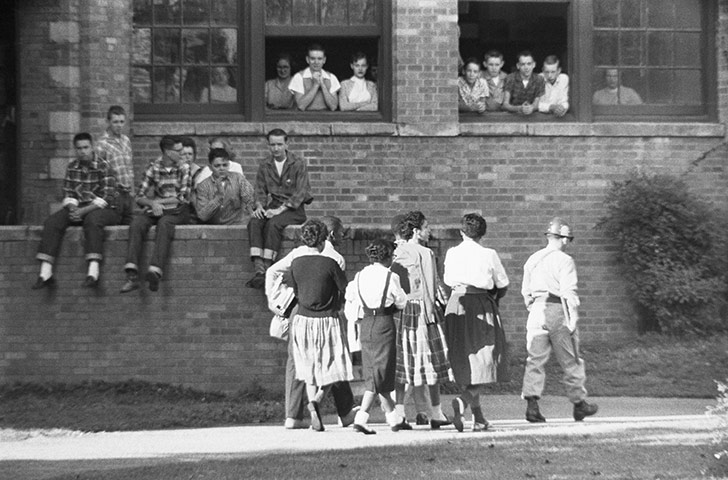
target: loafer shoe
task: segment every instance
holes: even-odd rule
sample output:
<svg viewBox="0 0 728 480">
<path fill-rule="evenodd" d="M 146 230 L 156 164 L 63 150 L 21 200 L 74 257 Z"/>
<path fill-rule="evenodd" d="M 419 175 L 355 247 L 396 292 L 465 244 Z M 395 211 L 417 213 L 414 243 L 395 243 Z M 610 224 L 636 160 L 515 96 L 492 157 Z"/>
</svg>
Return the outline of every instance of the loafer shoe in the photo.
<svg viewBox="0 0 728 480">
<path fill-rule="evenodd" d="M 338 423 L 341 427 L 345 428 L 353 424 L 356 416 L 356 413 L 360 410 L 360 406 L 355 406 L 343 417 L 339 417 Z"/>
<path fill-rule="evenodd" d="M 158 274 L 152 271 L 148 271 L 145 276 L 146 281 L 148 282 L 148 287 L 150 291 L 155 292 L 159 290 L 160 277 Z"/>
<path fill-rule="evenodd" d="M 303 420 L 294 418 L 286 418 L 284 425 L 285 429 L 303 429 L 307 428 Z"/>
<path fill-rule="evenodd" d="M 247 287 L 257 289 L 263 289 L 265 286 L 265 273 L 256 273 L 246 284 Z"/>
<path fill-rule="evenodd" d="M 325 430 L 324 424 L 323 424 L 321 416 L 318 402 L 313 401 L 308 403 L 308 408 L 310 412 L 311 420 L 311 429 L 321 432 Z"/>
<path fill-rule="evenodd" d="M 489 427 L 490 426 L 489 422 L 485 421 L 485 423 L 474 421 L 472 427 L 472 431 L 475 432 L 482 432 L 486 431 Z"/>
<path fill-rule="evenodd" d="M 83 287 L 88 288 L 96 288 L 98 284 L 98 279 L 94 277 L 89 275 L 89 277 L 88 275 L 83 283 Z"/>
<path fill-rule="evenodd" d="M 136 290 L 140 288 L 140 282 L 136 279 L 127 279 L 127 280 L 120 290 L 121 293 L 127 293 Z"/>
<path fill-rule="evenodd" d="M 36 281 L 31 287 L 31 289 L 38 290 L 38 289 L 42 289 L 47 287 L 51 287 L 55 286 L 55 278 L 52 276 L 45 280 L 44 280 L 39 276 Z"/>
<path fill-rule="evenodd" d="M 426 414 L 422 413 L 418 413 L 416 416 L 415 420 L 415 424 L 418 425 L 429 425 L 430 423 L 429 417 Z"/>
<path fill-rule="evenodd" d="M 397 432 L 405 430 L 411 430 L 413 429 L 411 425 L 405 420 L 403 420 L 403 421 L 395 425 L 391 426 L 391 430 L 394 432 Z"/>
<path fill-rule="evenodd" d="M 453 423 L 449 420 L 441 420 L 431 419 L 430 421 L 430 425 L 431 429 L 435 430 L 439 429 L 443 426 L 449 425 Z"/>
<path fill-rule="evenodd" d="M 453 420 L 452 422 L 458 432 L 463 432 L 464 428 L 464 414 L 465 406 L 463 401 L 458 397 L 452 400 L 453 416 Z"/>
<path fill-rule="evenodd" d="M 573 412 L 573 416 L 576 422 L 582 421 L 585 417 L 595 415 L 598 411 L 598 406 L 595 404 L 590 404 L 583 400 L 575 404 L 574 405 Z"/>
<path fill-rule="evenodd" d="M 372 435 L 378 433 L 364 425 L 361 425 L 354 423 L 352 427 L 355 431 L 362 433 L 366 435 Z"/>
</svg>

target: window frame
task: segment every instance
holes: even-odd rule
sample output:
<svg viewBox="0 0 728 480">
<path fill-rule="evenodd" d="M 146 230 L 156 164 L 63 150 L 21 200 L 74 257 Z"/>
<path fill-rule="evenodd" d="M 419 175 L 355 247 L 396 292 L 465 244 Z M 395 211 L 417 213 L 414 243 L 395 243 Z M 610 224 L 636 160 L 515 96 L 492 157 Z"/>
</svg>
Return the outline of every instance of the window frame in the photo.
<svg viewBox="0 0 728 480">
<path fill-rule="evenodd" d="M 702 62 L 705 101 L 698 114 L 692 107 L 649 106 L 599 106 L 596 110 L 591 101 L 593 94 L 591 81 L 594 70 L 593 53 L 594 30 L 593 23 L 594 2 L 600 0 L 464 0 L 470 3 L 559 3 L 567 5 L 567 38 L 570 87 L 569 97 L 571 110 L 562 118 L 543 115 L 539 118 L 524 117 L 505 112 L 490 112 L 483 115 L 459 112 L 459 123 L 490 123 L 495 122 L 556 123 L 573 122 L 586 123 L 609 122 L 714 122 L 718 120 L 717 99 L 717 60 L 712 56 L 705 57 Z M 709 19 L 717 17 L 717 2 L 710 1 L 702 4 L 703 28 L 701 40 L 703 51 L 715 52 L 716 24 Z"/>
</svg>

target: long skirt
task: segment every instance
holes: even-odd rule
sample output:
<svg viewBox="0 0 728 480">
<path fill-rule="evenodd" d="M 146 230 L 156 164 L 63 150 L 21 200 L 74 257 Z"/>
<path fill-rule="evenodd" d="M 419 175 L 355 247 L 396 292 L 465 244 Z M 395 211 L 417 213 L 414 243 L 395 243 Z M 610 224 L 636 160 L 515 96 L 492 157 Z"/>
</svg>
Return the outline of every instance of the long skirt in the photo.
<svg viewBox="0 0 728 480">
<path fill-rule="evenodd" d="M 436 323 L 428 323 L 420 300 L 409 300 L 404 310 L 398 314 L 397 339 L 397 357 L 396 382 L 415 386 L 426 385 L 433 385 L 454 379 L 448 358 L 448 347 L 445 341 L 441 326 Z"/>
<path fill-rule="evenodd" d="M 395 323 L 392 315 L 379 315 L 375 316 L 365 316 L 360 322 L 360 338 L 364 379 L 364 389 L 376 393 L 388 393 L 394 390 L 395 386 L 396 352 L 396 334 Z"/>
<path fill-rule="evenodd" d="M 453 292 L 447 305 L 444 329 L 448 346 L 449 358 L 457 383 L 462 386 L 477 385 L 507 381 L 506 341 L 497 305 L 492 296 L 487 293 L 459 293 Z"/>
<path fill-rule="evenodd" d="M 349 352 L 338 317 L 311 317 L 300 315 L 295 315 L 290 329 L 294 361 L 296 369 L 296 378 L 309 384 L 321 387 L 341 381 L 349 381 L 353 379 L 353 370 Z"/>
</svg>

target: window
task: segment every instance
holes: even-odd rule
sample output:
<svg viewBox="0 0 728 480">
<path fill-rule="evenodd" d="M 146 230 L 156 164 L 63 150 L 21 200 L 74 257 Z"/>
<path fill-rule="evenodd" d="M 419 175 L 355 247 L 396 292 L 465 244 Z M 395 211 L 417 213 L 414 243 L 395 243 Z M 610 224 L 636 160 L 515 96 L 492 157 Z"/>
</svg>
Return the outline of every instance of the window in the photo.
<svg viewBox="0 0 728 480">
<path fill-rule="evenodd" d="M 472 56 L 482 60 L 486 50 L 497 49 L 504 54 L 504 71 L 509 74 L 515 67 L 517 52 L 526 49 L 533 52 L 537 64 L 534 72 L 541 72 L 543 59 L 552 53 L 559 57 L 562 71 L 569 75 L 569 112 L 564 118 L 568 121 L 634 120 L 679 121 L 705 121 L 716 117 L 715 107 L 717 94 L 715 57 L 701 53 L 714 51 L 714 22 L 707 20 L 715 17 L 715 3 L 698 0 L 534 0 L 530 1 L 503 0 L 499 1 L 459 1 L 460 51 L 464 58 Z M 461 114 L 461 121 L 554 121 L 553 116 L 544 114 L 527 116 L 487 112 L 483 115 Z"/>
<path fill-rule="evenodd" d="M 277 119 L 378 120 L 390 116 L 390 88 L 391 0 L 369 0 L 134 0 L 132 72 L 132 90 L 135 112 L 143 118 L 155 119 L 184 118 L 217 120 L 224 118 L 255 120 Z M 277 61 L 280 53 L 291 56 L 291 77 L 306 67 L 306 46 L 313 43 L 321 44 L 326 50 L 325 69 L 342 81 L 351 77 L 350 56 L 359 51 L 367 56 L 369 66 L 366 78 L 374 82 L 378 90 L 379 108 L 372 112 L 304 112 L 266 108 L 265 81 L 277 78 Z M 288 90 L 282 85 L 281 93 Z"/>
</svg>

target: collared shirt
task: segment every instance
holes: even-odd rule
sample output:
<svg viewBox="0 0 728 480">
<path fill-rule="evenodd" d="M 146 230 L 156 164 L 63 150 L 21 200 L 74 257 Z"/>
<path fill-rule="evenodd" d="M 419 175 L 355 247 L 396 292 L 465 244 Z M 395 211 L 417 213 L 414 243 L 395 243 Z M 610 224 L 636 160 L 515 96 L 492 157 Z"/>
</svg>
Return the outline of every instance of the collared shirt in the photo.
<svg viewBox="0 0 728 480">
<path fill-rule="evenodd" d="M 443 280 L 445 284 L 451 287 L 462 286 L 470 286 L 487 290 L 495 288 L 503 288 L 509 285 L 509 280 L 501 261 L 495 250 L 483 246 L 468 237 L 463 242 L 447 251 L 444 264 L 444 273 Z"/>
<path fill-rule="evenodd" d="M 283 167 L 282 174 L 278 174 L 272 154 L 258 166 L 255 188 L 256 202 L 267 208 L 277 208 L 284 205 L 293 210 L 298 209 L 301 205 L 311 201 L 309 180 L 305 162 L 287 150 L 285 163 Z"/>
<path fill-rule="evenodd" d="M 303 94 L 307 91 L 304 88 L 304 79 L 312 79 L 313 76 L 310 67 L 302 71 L 295 74 L 292 79 L 288 87 L 291 92 L 296 93 Z M 322 69 L 321 73 L 324 80 L 329 82 L 329 92 L 334 95 L 341 88 L 340 83 L 335 75 Z"/>
<path fill-rule="evenodd" d="M 132 146 L 129 138 L 123 134 L 119 137 L 111 135 L 106 131 L 96 144 L 96 152 L 100 159 L 106 161 L 110 168 L 110 173 L 115 177 L 117 187 L 122 190 L 133 193 L 134 181 Z"/>
<path fill-rule="evenodd" d="M 289 87 L 292 77 L 289 77 L 286 82 L 280 82 L 279 79 L 272 79 L 265 82 L 265 97 L 266 107 L 274 109 L 292 109 L 295 104 L 295 98 Z"/>
<path fill-rule="evenodd" d="M 64 198 L 62 203 L 64 207 L 68 205 L 85 206 L 92 203 L 101 208 L 112 207 L 116 206 L 117 191 L 115 178 L 110 173 L 108 164 L 94 155 L 94 159 L 87 164 L 83 164 L 80 160 L 76 159 L 68 165 L 63 185 Z"/>
<path fill-rule="evenodd" d="M 387 275 L 392 272 L 385 297 L 384 307 L 388 307 L 393 305 L 398 309 L 402 309 L 406 306 L 407 300 L 407 295 L 401 287 L 399 276 L 380 264 L 376 263 L 363 268 L 347 286 L 345 297 L 347 302 L 352 302 L 360 305 L 363 298 L 366 307 L 372 309 L 380 308 Z"/>
<path fill-rule="evenodd" d="M 338 264 L 342 271 L 345 271 L 346 265 L 345 260 L 342 255 L 337 252 L 329 240 L 325 240 L 324 249 L 320 252 L 313 248 L 308 247 L 304 245 L 295 248 L 284 257 L 276 262 L 266 270 L 266 285 L 265 287 L 266 295 L 269 295 L 272 289 L 274 280 L 276 276 L 284 274 L 290 270 L 293 260 L 304 255 L 322 255 L 332 259 Z"/>
<path fill-rule="evenodd" d="M 593 103 L 596 105 L 639 105 L 643 103 L 642 99 L 636 91 L 628 87 L 621 86 L 615 89 L 605 88 L 594 92 L 593 99 Z"/>
<path fill-rule="evenodd" d="M 544 78 L 545 85 L 545 91 L 543 96 L 541 97 L 538 108 L 541 113 L 549 113 L 549 108 L 553 105 L 562 105 L 567 111 L 569 107 L 568 95 L 569 97 L 569 79 L 567 74 L 560 73 L 553 84 L 546 80 L 541 73 L 538 75 Z"/>
<path fill-rule="evenodd" d="M 362 111 L 378 111 L 378 94 L 376 84 L 371 81 L 352 77 L 341 82 L 341 88 L 339 92 L 339 107 L 341 111 L 349 111 L 353 110 Z M 367 102 L 361 105 L 355 105 L 361 102 Z"/>
<path fill-rule="evenodd" d="M 481 78 L 477 78 L 472 88 L 467 82 L 464 77 L 458 77 L 458 84 L 459 100 L 462 110 L 462 107 L 469 111 L 477 111 L 480 103 L 485 106 L 486 98 L 490 96 L 489 88 L 486 81 Z"/>
<path fill-rule="evenodd" d="M 212 175 L 212 172 L 209 166 L 206 166 L 199 168 L 198 173 L 191 172 L 192 175 L 193 189 L 198 187 L 197 186 Z M 228 170 L 232 173 L 237 173 L 244 176 L 241 164 L 235 161 L 230 160 Z"/>
<path fill-rule="evenodd" d="M 530 256 L 524 266 L 523 282 L 521 292 L 527 306 L 536 298 L 552 294 L 567 300 L 571 306 L 579 306 L 577 291 L 577 275 L 575 263 L 572 257 L 557 248 L 547 246 Z"/>
<path fill-rule="evenodd" d="M 490 97 L 486 99 L 486 103 L 488 111 L 496 111 L 500 110 L 504 100 L 504 90 L 505 80 L 508 75 L 503 72 L 499 72 L 498 76 L 492 77 L 489 76 L 486 69 L 481 75 L 488 85 Z"/>
<path fill-rule="evenodd" d="M 519 72 L 515 72 L 508 75 L 505 80 L 504 92 L 510 92 L 510 105 L 519 106 L 525 103 L 532 104 L 536 99 L 544 94 L 545 88 L 545 80 L 539 75 L 532 74 L 526 85 L 524 87 L 524 80 Z"/>
<path fill-rule="evenodd" d="M 163 157 L 159 156 L 156 160 L 152 161 L 144 174 L 143 179 L 136 196 L 137 200 L 146 196 L 149 189 L 151 189 L 152 199 L 156 199 L 177 198 L 179 204 L 185 204 L 189 202 L 189 194 L 191 186 L 191 177 L 188 163 L 180 163 L 180 166 L 165 167 Z"/>
<path fill-rule="evenodd" d="M 230 224 L 243 223 L 245 218 L 249 217 L 254 200 L 254 190 L 251 184 L 239 173 L 229 172 L 225 177 L 219 178 L 211 175 L 197 186 L 195 198 L 195 208 L 198 218 L 205 223 L 214 224 Z"/>
</svg>

